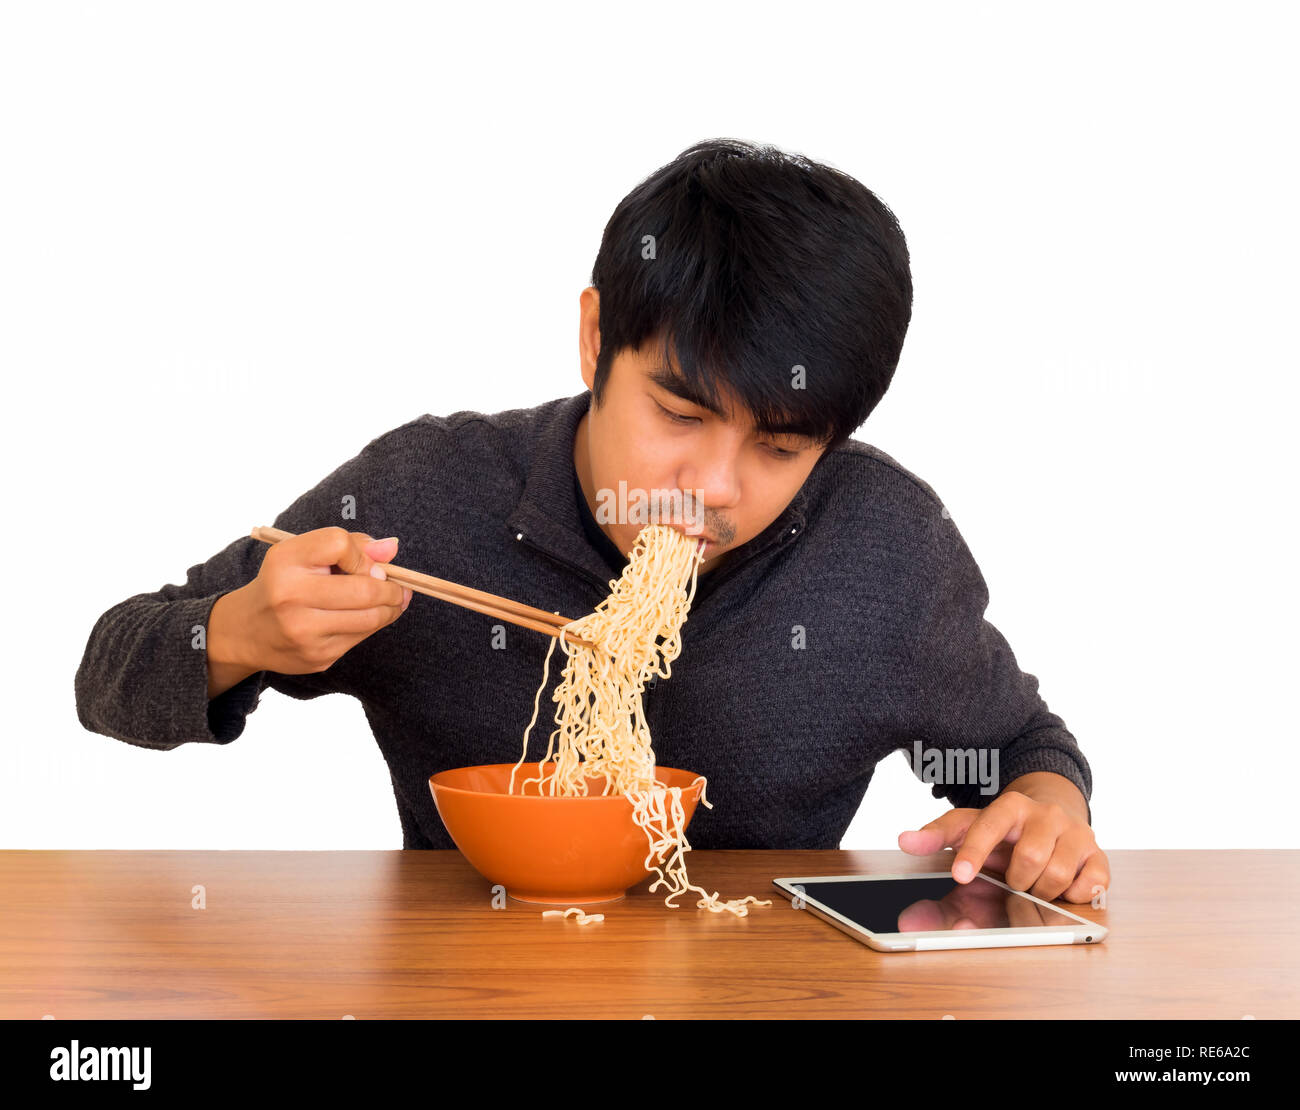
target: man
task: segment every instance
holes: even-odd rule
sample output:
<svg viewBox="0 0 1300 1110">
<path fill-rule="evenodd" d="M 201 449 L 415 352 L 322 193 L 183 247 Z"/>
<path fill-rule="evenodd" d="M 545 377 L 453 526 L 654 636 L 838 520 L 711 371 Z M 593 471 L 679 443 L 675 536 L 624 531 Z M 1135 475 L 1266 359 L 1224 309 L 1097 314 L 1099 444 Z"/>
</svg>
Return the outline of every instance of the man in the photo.
<svg viewBox="0 0 1300 1110">
<path fill-rule="evenodd" d="M 378 438 L 283 512 L 274 524 L 298 535 L 271 548 L 245 537 L 190 571 L 186 585 L 128 598 L 97 621 L 76 678 L 78 713 L 85 727 L 146 748 L 234 741 L 267 686 L 302 700 L 339 692 L 359 698 L 389 767 L 406 848 L 451 848 L 426 782 L 446 767 L 517 761 L 549 640 L 428 598 L 415 618 L 398 621 L 412 597 L 383 576 L 400 543 L 403 565 L 576 618 L 603 601 L 645 519 L 607 514 L 613 491 L 681 491 L 709 548 L 671 680 L 651 685 L 643 700 L 658 762 L 708 776 L 711 810 L 697 811 L 690 833 L 694 848 L 837 848 L 880 759 L 899 749 L 955 808 L 899 842 L 910 853 L 956 848 L 952 874 L 964 884 L 983 866 L 1041 898 L 1085 902 L 1110 878 L 1090 825 L 1091 772 L 1075 741 L 983 614 L 989 598 L 979 570 L 934 490 L 879 450 L 849 438 L 887 391 L 911 316 L 912 288 L 905 240 L 889 209 L 849 175 L 775 150 L 721 139 L 695 145 L 639 185 L 613 212 L 580 306 L 580 371 L 589 392 L 527 409 L 421 417 Z"/>
</svg>

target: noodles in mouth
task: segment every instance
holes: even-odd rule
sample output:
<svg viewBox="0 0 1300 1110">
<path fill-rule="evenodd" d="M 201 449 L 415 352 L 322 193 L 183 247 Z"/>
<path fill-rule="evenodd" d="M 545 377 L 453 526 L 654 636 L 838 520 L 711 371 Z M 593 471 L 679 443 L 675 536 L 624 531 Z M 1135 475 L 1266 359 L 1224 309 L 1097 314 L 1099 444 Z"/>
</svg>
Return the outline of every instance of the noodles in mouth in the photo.
<svg viewBox="0 0 1300 1110">
<path fill-rule="evenodd" d="M 689 882 L 683 855 L 689 850 L 680 787 L 668 787 L 654 778 L 655 758 L 641 698 L 650 677 L 671 678 L 671 665 L 681 652 L 681 631 L 695 594 L 704 544 L 658 523 L 641 529 L 621 578 L 611 583 L 612 592 L 590 615 L 568 623 L 548 649 L 533 712 L 523 740 L 523 754 L 511 773 L 509 792 L 515 793 L 515 776 L 527 758 L 528 737 L 538 717 L 540 698 L 548 683 L 550 662 L 557 641 L 567 656 L 563 677 L 551 699 L 558 704 L 545 757 L 539 763 L 539 775 L 520 784 L 519 793 L 535 782 L 539 793 L 555 797 L 587 796 L 589 777 L 605 779 L 601 795 L 622 794 L 632 803 L 634 821 L 646 834 L 649 848 L 644 867 L 659 874 L 649 891 L 668 887 L 665 904 L 678 909 L 674 899 L 691 890 L 701 895 L 697 907 L 745 917 L 749 904 L 772 905 L 753 897 L 724 900 Z M 577 635 L 597 646 L 589 649 L 570 642 L 562 632 Z M 700 775 L 702 805 L 713 808 L 703 794 L 708 782 Z"/>
</svg>

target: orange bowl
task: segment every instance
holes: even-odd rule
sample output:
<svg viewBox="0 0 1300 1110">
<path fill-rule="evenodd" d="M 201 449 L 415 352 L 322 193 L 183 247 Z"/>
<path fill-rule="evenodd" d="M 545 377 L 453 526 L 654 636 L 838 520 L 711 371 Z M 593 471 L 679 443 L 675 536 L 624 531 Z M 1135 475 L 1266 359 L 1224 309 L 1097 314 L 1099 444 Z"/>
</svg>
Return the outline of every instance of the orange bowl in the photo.
<svg viewBox="0 0 1300 1110">
<path fill-rule="evenodd" d="M 634 823 L 632 803 L 622 795 L 601 796 L 605 778 L 588 778 L 588 797 L 551 797 L 539 795 L 537 783 L 530 784 L 527 794 L 508 794 L 512 763 L 450 769 L 431 776 L 429 782 L 436 808 L 450 836 L 470 864 L 492 883 L 503 885 L 508 897 L 527 902 L 564 905 L 610 901 L 623 897 L 628 889 L 655 872 L 644 867 L 651 847 L 645 831 Z M 688 827 L 702 790 L 697 774 L 658 766 L 655 780 L 668 787 L 680 787 L 685 822 Z M 516 786 L 540 774 L 540 763 L 523 763 L 516 776 Z"/>
</svg>

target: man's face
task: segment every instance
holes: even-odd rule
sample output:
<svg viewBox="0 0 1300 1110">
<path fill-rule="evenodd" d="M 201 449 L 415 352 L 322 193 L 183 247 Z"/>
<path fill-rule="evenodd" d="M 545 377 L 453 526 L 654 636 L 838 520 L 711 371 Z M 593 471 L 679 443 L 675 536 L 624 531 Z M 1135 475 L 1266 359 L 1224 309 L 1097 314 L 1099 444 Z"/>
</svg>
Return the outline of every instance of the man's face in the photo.
<svg viewBox="0 0 1300 1110">
<path fill-rule="evenodd" d="M 672 521 L 660 518 L 683 532 L 709 539 L 701 574 L 721 564 L 719 557 L 761 533 L 785 510 L 824 451 L 824 446 L 792 434 L 764 435 L 754 431 L 751 415 L 728 395 L 721 398 L 724 415 L 718 415 L 672 391 L 676 382 L 685 386 L 676 366 L 663 367 L 660 346 L 650 341 L 639 352 L 624 351 L 615 356 L 599 407 L 594 404 L 582 421 L 575 442 L 575 465 L 593 511 L 617 504 L 619 481 L 626 482 L 629 506 L 635 490 L 653 498 L 653 491 L 678 491 L 684 494 L 684 514 Z M 583 379 L 592 389 L 599 341 L 591 315 L 596 317 L 594 289 L 583 294 Z M 600 512 L 596 516 L 606 534 L 626 555 L 645 524 L 616 516 L 608 522 Z"/>
</svg>

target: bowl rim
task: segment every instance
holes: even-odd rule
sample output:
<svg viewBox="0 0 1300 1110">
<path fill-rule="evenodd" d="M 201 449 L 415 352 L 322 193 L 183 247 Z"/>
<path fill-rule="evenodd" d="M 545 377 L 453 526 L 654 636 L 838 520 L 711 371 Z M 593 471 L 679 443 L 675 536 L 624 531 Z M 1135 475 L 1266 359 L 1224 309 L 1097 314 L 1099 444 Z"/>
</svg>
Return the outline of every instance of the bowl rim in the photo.
<svg viewBox="0 0 1300 1110">
<path fill-rule="evenodd" d="M 578 795 L 557 797 L 549 795 L 519 795 L 470 789 L 434 782 L 441 776 L 456 771 L 508 768 L 513 769 L 518 763 L 496 763 L 447 768 L 428 776 L 429 788 L 453 793 L 482 797 L 512 798 L 524 801 L 593 803 L 602 802 L 627 801 L 626 794 Z M 685 776 L 692 776 L 691 782 L 681 787 L 683 794 L 695 788 L 705 776 L 680 769 L 656 764 L 655 769 L 656 777 L 663 770 Z M 543 761 L 528 761 L 524 766 L 536 765 Z"/>
</svg>

